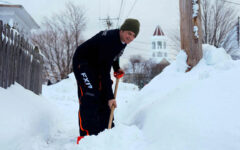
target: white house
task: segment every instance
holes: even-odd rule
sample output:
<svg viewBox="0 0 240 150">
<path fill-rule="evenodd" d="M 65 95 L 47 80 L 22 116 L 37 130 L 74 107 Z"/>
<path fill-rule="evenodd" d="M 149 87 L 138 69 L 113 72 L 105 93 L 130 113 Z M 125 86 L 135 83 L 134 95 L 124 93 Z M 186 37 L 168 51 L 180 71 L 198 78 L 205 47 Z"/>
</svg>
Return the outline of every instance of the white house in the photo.
<svg viewBox="0 0 240 150">
<path fill-rule="evenodd" d="M 156 28 L 152 37 L 152 45 L 150 53 L 151 51 L 151 59 L 152 59 L 156 62 L 158 63 L 163 62 L 167 62 L 165 61 L 169 62 L 169 52 L 167 44 L 167 39 L 163 31 L 159 25 Z"/>
<path fill-rule="evenodd" d="M 30 15 L 24 8 L 22 5 L 18 5 L 10 4 L 6 2 L 1 2 L 0 0 L 0 20 L 2 20 L 4 24 L 8 24 L 18 30 L 20 34 L 27 38 L 30 36 L 31 32 L 32 29 L 36 29 L 40 28 L 38 25 Z"/>
</svg>

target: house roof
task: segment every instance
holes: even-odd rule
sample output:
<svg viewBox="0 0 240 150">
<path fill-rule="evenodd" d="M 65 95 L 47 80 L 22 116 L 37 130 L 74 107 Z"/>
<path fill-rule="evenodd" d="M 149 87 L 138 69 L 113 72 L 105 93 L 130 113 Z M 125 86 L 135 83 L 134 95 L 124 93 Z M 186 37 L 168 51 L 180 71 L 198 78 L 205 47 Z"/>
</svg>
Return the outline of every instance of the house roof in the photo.
<svg viewBox="0 0 240 150">
<path fill-rule="evenodd" d="M 160 26 L 158 25 L 155 30 L 153 36 L 164 36 L 164 33 Z"/>
<path fill-rule="evenodd" d="M 170 64 L 170 62 L 165 58 L 163 58 L 160 62 L 160 64 Z"/>
<path fill-rule="evenodd" d="M 13 12 L 14 12 L 15 15 L 20 16 L 21 16 L 21 17 L 24 21 L 26 23 L 33 29 L 38 29 L 39 27 L 39 26 L 35 21 L 30 15 L 24 8 L 22 5 L 9 4 L 5 3 L 0 3 L 0 12 L 3 11 L 9 10 Z"/>
<path fill-rule="evenodd" d="M 0 0 L 0 4 L 12 4 L 9 2 Z"/>
</svg>

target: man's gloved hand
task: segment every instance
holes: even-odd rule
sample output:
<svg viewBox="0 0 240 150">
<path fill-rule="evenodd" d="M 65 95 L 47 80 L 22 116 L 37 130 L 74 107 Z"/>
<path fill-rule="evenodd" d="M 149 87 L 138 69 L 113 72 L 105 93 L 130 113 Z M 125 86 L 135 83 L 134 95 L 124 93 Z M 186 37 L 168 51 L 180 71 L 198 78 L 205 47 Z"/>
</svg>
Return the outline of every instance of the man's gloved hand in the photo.
<svg viewBox="0 0 240 150">
<path fill-rule="evenodd" d="M 117 106 L 116 100 L 114 99 L 112 99 L 108 101 L 108 105 L 111 110 L 112 107 L 116 108 Z"/>
<path fill-rule="evenodd" d="M 118 78 L 119 79 L 123 77 L 124 75 L 124 71 L 121 69 L 120 69 L 116 72 L 114 72 L 114 77 Z"/>
</svg>

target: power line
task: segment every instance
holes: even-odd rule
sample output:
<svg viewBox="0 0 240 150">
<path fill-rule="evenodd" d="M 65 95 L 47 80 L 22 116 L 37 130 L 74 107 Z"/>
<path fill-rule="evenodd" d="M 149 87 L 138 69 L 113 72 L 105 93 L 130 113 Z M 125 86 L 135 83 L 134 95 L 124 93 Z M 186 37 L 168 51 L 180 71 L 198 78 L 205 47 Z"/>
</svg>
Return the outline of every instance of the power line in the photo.
<svg viewBox="0 0 240 150">
<path fill-rule="evenodd" d="M 224 0 L 224 2 L 231 3 L 236 5 L 240 5 L 240 3 L 238 3 L 230 1 Z"/>
<path fill-rule="evenodd" d="M 101 0 L 98 0 L 99 4 L 98 2 L 99 8 L 99 9 L 98 12 L 99 10 L 98 16 L 99 14 L 99 18 L 100 20 L 101 12 Z"/>
<path fill-rule="evenodd" d="M 126 6 L 127 1 L 125 1 L 127 0 L 123 1 L 123 10 L 124 10 L 124 9 Z M 121 11 L 123 12 L 125 11 L 123 11 Z"/>
<path fill-rule="evenodd" d="M 120 16 L 123 4 L 123 0 L 121 0 L 121 3 L 119 13 L 118 17 L 117 26 L 117 28 L 119 23 L 120 17 Z"/>
<path fill-rule="evenodd" d="M 99 29 L 101 29 L 100 21 L 101 15 L 101 0 L 99 0 L 99 15 L 98 13 L 99 17 Z"/>
<path fill-rule="evenodd" d="M 107 7 L 107 13 L 109 16 L 110 8 L 110 0 L 108 0 Z"/>
<path fill-rule="evenodd" d="M 128 17 L 132 11 L 134 7 L 136 4 L 136 2 L 139 0 L 135 0 L 133 5 L 130 10 L 127 16 L 126 17 L 127 19 Z"/>
</svg>

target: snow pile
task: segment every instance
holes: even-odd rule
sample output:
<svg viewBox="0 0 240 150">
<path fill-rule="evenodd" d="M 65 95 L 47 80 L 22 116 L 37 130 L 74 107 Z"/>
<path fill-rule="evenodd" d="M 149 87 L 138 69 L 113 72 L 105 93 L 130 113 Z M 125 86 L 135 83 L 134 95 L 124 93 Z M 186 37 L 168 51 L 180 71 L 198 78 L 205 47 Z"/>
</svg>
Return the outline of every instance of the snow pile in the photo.
<svg viewBox="0 0 240 150">
<path fill-rule="evenodd" d="M 76 145 L 76 139 L 79 134 L 78 127 L 78 111 L 77 86 L 73 74 L 69 74 L 69 78 L 51 86 L 44 86 L 43 92 L 43 96 L 37 96 L 31 92 L 27 91 L 17 84 L 7 89 L 7 90 L 0 88 L 0 117 L 2 121 L 0 123 L 0 148 L 5 150 L 14 149 L 23 150 L 28 149 L 37 150 L 41 149 L 54 150 L 70 150 L 74 149 L 87 150 L 158 150 L 236 150 L 240 149 L 240 119 L 238 116 L 240 103 L 239 99 L 240 95 L 239 89 L 240 77 L 239 79 L 240 65 L 240 61 L 233 61 L 230 57 L 223 49 L 214 47 L 209 45 L 203 45 L 203 59 L 191 71 L 186 73 L 187 66 L 186 62 L 187 56 L 182 50 L 178 55 L 177 59 L 140 91 L 135 85 L 120 83 L 117 96 L 118 107 L 115 112 L 115 123 L 116 127 L 111 130 L 106 130 L 97 136 L 89 136 L 82 139 L 79 145 Z"/>
<path fill-rule="evenodd" d="M 24 88 L 17 83 L 6 90 L 0 87 L 0 116 L 1 120 L 0 123 L 0 142 L 1 148 L 6 150 L 11 149 L 17 149 L 17 147 L 24 147 L 24 149 L 30 149 L 34 147 L 35 141 L 42 142 L 46 143 L 49 139 L 52 132 L 55 132 L 54 128 L 57 126 L 56 121 L 56 109 L 54 112 L 52 108 L 55 108 L 55 106 L 45 99 L 41 97 L 34 94 L 34 93 L 24 89 Z M 30 145 L 30 143 L 34 145 Z"/>
<path fill-rule="evenodd" d="M 77 147 L 83 150 L 131 150 L 147 150 L 147 147 L 144 136 L 140 130 L 135 126 L 128 126 L 120 124 L 111 130 L 106 130 L 98 135 L 99 136 L 90 136 L 85 138 L 81 140 L 81 144 Z"/>
<path fill-rule="evenodd" d="M 72 74 L 70 74 L 68 79 L 65 79 L 58 83 L 53 85 L 49 86 L 44 85 L 43 88 L 43 95 L 50 99 L 60 101 L 67 101 L 78 102 L 77 90 L 77 86 L 74 75 Z"/>
<path fill-rule="evenodd" d="M 227 64 L 231 63 L 231 56 L 227 54 L 225 50 L 222 48 L 215 48 L 214 46 L 208 45 L 203 45 L 203 57 L 205 61 L 206 65 L 213 65 L 213 67 L 215 67 L 214 65 L 220 65 L 224 64 L 229 65 Z"/>
<path fill-rule="evenodd" d="M 186 60 L 186 55 L 182 50 L 179 55 L 176 62 L 172 64 L 164 70 L 162 74 L 153 79 L 151 83 L 144 88 L 137 99 L 139 100 L 132 103 L 139 103 L 136 106 L 132 116 L 128 120 L 128 124 L 136 124 L 147 138 L 148 144 L 148 149 L 166 149 L 170 150 L 174 149 L 181 150 L 189 149 L 200 150 L 211 150 L 215 149 L 219 150 L 238 149 L 240 148 L 240 118 L 236 116 L 240 113 L 239 107 L 240 105 L 239 97 L 240 98 L 239 86 L 240 80 L 239 76 L 240 68 L 240 61 L 232 61 L 223 49 L 218 49 L 209 45 L 204 45 L 204 56 L 197 66 L 187 73 L 183 72 L 187 69 Z"/>
</svg>

